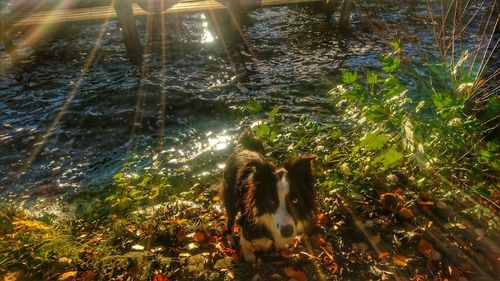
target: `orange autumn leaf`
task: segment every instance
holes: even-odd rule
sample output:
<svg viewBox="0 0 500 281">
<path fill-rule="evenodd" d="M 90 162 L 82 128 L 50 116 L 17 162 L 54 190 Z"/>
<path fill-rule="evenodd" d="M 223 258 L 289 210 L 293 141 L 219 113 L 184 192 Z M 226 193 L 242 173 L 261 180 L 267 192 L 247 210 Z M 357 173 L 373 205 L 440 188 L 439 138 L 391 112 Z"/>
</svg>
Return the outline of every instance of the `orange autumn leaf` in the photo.
<svg viewBox="0 0 500 281">
<path fill-rule="evenodd" d="M 406 267 L 408 262 L 408 260 L 405 256 L 399 255 L 394 255 L 392 258 L 393 262 L 398 266 L 402 267 Z"/>
<path fill-rule="evenodd" d="M 334 263 L 333 266 L 334 267 L 333 274 L 336 274 L 340 269 L 340 265 L 339 265 L 336 263 Z"/>
<path fill-rule="evenodd" d="M 283 269 L 285 274 L 289 277 L 294 279 L 298 281 L 306 281 L 308 280 L 307 277 L 304 272 L 299 270 L 300 271 L 295 270 L 293 267 L 289 266 Z"/>
<path fill-rule="evenodd" d="M 324 213 L 320 213 L 318 214 L 317 215 L 317 220 L 319 224 L 323 225 L 327 224 L 329 220 L 328 216 Z"/>
<path fill-rule="evenodd" d="M 425 255 L 426 256 L 430 256 L 433 252 L 434 250 L 432 244 L 423 239 L 420 239 L 420 240 L 417 247 L 417 251 L 421 254 Z"/>
<path fill-rule="evenodd" d="M 389 253 L 387 252 L 381 252 L 378 256 L 379 259 L 383 259 L 389 256 Z"/>
<path fill-rule="evenodd" d="M 435 204 L 431 201 L 418 201 L 420 202 L 416 202 L 420 205 L 429 206 L 429 205 L 433 205 Z"/>
<path fill-rule="evenodd" d="M 58 281 L 66 281 L 73 280 L 75 279 L 77 275 L 77 271 L 68 271 L 59 276 Z"/>
<path fill-rule="evenodd" d="M 152 278 L 152 281 L 170 281 L 169 277 L 160 273 L 156 273 L 158 274 L 154 274 Z"/>
<path fill-rule="evenodd" d="M 205 238 L 205 236 L 203 232 L 201 231 L 197 231 L 193 236 L 193 240 L 197 242 L 200 242 L 204 240 Z"/>
</svg>

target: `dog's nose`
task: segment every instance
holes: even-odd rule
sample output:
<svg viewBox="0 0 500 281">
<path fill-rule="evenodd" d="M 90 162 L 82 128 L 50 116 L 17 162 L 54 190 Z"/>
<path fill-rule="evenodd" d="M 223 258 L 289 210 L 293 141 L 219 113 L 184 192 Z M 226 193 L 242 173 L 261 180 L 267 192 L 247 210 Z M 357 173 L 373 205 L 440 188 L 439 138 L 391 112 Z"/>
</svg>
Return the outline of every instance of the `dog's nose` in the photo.
<svg viewBox="0 0 500 281">
<path fill-rule="evenodd" d="M 290 237 L 293 233 L 294 230 L 292 225 L 284 225 L 280 227 L 280 232 L 283 237 Z"/>
</svg>

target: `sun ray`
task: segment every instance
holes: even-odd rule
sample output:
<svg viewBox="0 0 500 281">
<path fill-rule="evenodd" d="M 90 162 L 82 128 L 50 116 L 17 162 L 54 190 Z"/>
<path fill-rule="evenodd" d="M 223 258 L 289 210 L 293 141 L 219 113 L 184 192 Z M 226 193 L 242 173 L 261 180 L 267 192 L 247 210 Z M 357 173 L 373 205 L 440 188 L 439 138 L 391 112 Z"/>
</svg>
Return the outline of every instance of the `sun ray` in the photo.
<svg viewBox="0 0 500 281">
<path fill-rule="evenodd" d="M 85 78 L 96 56 L 99 44 L 98 44 L 102 39 L 107 29 L 106 24 L 101 24 L 102 27 L 96 39 L 96 43 L 90 51 L 87 56 L 84 64 L 80 72 L 80 75 L 77 81 L 71 89 L 68 94 L 65 101 L 59 110 L 55 117 L 50 124 L 45 133 L 41 138 L 34 146 L 27 160 L 23 166 L 19 174 L 20 175 L 28 169 L 36 158 L 47 142 L 52 135 L 54 129 L 57 125 L 66 111 L 69 107 L 72 100 L 74 99 L 81 84 Z M 107 17 L 104 22 L 106 23 L 109 19 Z"/>
</svg>

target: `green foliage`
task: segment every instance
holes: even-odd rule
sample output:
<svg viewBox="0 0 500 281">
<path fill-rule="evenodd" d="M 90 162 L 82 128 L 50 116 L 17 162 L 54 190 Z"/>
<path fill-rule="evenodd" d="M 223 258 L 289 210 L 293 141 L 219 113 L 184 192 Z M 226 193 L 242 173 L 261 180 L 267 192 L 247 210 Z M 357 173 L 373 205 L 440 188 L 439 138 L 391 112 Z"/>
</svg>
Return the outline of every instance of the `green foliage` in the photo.
<svg viewBox="0 0 500 281">
<path fill-rule="evenodd" d="M 113 176 L 114 183 L 110 188 L 112 194 L 106 197 L 104 201 L 109 212 L 118 215 L 124 215 L 138 206 L 142 206 L 156 199 L 157 200 L 165 197 L 169 185 L 167 177 L 162 175 L 146 173 L 140 175 L 130 174 L 119 172 Z"/>
<path fill-rule="evenodd" d="M 258 113 L 262 111 L 263 109 L 263 105 L 256 100 L 254 99 L 250 99 L 247 104 L 245 108 L 245 109 L 251 113 Z"/>
</svg>

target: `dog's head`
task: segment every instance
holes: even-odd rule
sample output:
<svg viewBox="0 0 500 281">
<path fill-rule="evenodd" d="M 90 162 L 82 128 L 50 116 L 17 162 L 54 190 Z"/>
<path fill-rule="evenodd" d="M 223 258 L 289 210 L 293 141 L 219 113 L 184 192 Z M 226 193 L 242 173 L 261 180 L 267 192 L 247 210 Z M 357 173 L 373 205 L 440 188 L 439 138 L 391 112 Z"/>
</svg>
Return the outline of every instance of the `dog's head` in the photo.
<svg viewBox="0 0 500 281">
<path fill-rule="evenodd" d="M 247 184 L 252 185 L 251 198 L 247 197 L 247 205 L 251 202 L 252 206 L 253 217 L 257 222 L 265 224 L 272 234 L 278 247 L 281 241 L 284 243 L 296 236 L 306 232 L 312 223 L 312 219 L 315 206 L 315 194 L 313 186 L 313 160 L 317 157 L 314 155 L 306 155 L 287 161 L 283 167 L 275 168 L 274 166 L 263 163 L 254 166 L 254 170 L 248 180 Z"/>
</svg>

